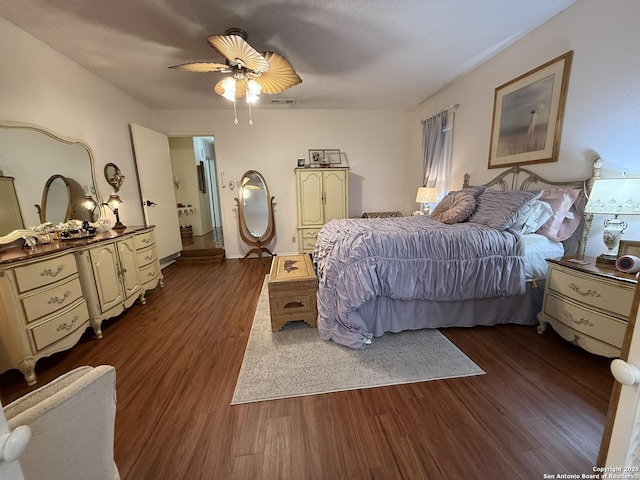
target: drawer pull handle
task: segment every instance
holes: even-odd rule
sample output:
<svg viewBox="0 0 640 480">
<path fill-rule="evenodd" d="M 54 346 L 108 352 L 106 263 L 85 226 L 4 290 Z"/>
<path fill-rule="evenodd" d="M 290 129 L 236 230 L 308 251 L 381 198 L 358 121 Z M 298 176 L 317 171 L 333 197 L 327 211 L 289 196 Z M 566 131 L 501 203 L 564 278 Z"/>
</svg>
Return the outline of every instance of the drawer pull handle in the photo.
<svg viewBox="0 0 640 480">
<path fill-rule="evenodd" d="M 148 255 L 143 258 L 146 260 L 152 260 L 154 258 L 153 255 Z"/>
<path fill-rule="evenodd" d="M 300 308 L 305 306 L 302 303 L 295 301 L 291 302 L 286 303 L 283 308 Z"/>
<path fill-rule="evenodd" d="M 64 264 L 60 264 L 55 271 L 51 269 L 47 269 L 40 273 L 41 276 L 49 276 L 54 277 L 56 276 L 63 271 L 64 268 Z"/>
<path fill-rule="evenodd" d="M 149 243 L 150 241 L 150 239 L 148 238 L 144 238 L 140 240 L 143 242 L 141 243 Z"/>
<path fill-rule="evenodd" d="M 567 285 L 569 286 L 568 287 L 577 293 L 583 296 L 601 297 L 601 293 L 600 295 L 596 290 L 592 290 L 582 291 L 579 286 L 574 284 L 575 283 L 571 283 Z"/>
<path fill-rule="evenodd" d="M 56 296 L 51 298 L 48 302 L 48 304 L 52 304 L 55 303 L 60 304 L 64 303 L 71 293 L 71 291 L 66 291 L 62 298 Z"/>
<path fill-rule="evenodd" d="M 155 272 L 151 271 L 147 273 L 148 278 L 149 277 L 153 277 L 155 276 Z"/>
<path fill-rule="evenodd" d="M 582 325 L 590 327 L 595 325 L 592 322 L 585 318 L 581 318 L 580 320 L 575 320 L 570 312 L 566 311 L 563 311 L 564 315 L 569 318 L 572 322 L 578 325 Z"/>
<path fill-rule="evenodd" d="M 65 330 L 66 331 L 70 330 L 76 322 L 78 320 L 78 316 L 76 314 L 72 320 L 70 324 L 64 323 L 60 324 L 56 330 L 57 331 Z"/>
</svg>

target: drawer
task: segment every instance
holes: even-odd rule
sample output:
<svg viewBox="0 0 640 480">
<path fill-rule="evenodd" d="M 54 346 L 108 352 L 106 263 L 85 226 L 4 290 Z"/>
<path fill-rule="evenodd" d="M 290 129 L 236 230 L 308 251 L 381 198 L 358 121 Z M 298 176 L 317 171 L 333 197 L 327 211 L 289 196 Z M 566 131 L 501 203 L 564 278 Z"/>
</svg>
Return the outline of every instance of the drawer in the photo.
<svg viewBox="0 0 640 480">
<path fill-rule="evenodd" d="M 140 281 L 143 286 L 157 278 L 160 273 L 159 270 L 158 265 L 159 264 L 155 263 L 140 269 Z"/>
<path fill-rule="evenodd" d="M 70 253 L 56 258 L 41 261 L 27 265 L 15 268 L 15 274 L 18 288 L 21 293 L 56 282 L 77 273 L 77 267 L 74 256 Z"/>
<path fill-rule="evenodd" d="M 37 351 L 41 350 L 61 339 L 86 324 L 89 318 L 86 302 L 83 300 L 70 309 L 55 316 L 31 328 L 31 332 Z"/>
<path fill-rule="evenodd" d="M 139 267 L 143 267 L 152 263 L 158 260 L 157 250 L 154 245 L 146 248 L 142 250 L 137 251 L 136 255 L 137 259 L 137 263 Z"/>
<path fill-rule="evenodd" d="M 76 276 L 67 281 L 56 284 L 53 287 L 38 291 L 21 299 L 27 322 L 33 321 L 50 314 L 67 306 L 73 303 L 82 296 L 82 291 L 79 278 Z"/>
<path fill-rule="evenodd" d="M 553 267 L 549 269 L 548 289 L 584 304 L 613 313 L 623 318 L 628 319 L 631 309 L 634 288 L 632 284 L 628 287 L 617 282 L 610 281 L 604 278 L 583 275 L 575 271 L 568 272 L 564 270 Z"/>
<path fill-rule="evenodd" d="M 316 313 L 316 304 L 314 295 L 306 294 L 299 294 L 301 295 L 281 296 L 271 297 L 270 307 L 272 308 L 272 316 L 292 314 L 311 313 Z"/>
<path fill-rule="evenodd" d="M 305 251 L 309 251 L 313 250 L 316 242 L 316 238 L 303 238 L 301 242 L 301 250 Z"/>
<path fill-rule="evenodd" d="M 303 238 L 311 238 L 315 240 L 318 234 L 319 230 L 319 228 L 313 228 L 311 229 L 301 229 L 302 237 Z"/>
<path fill-rule="evenodd" d="M 150 246 L 155 244 L 155 239 L 154 230 L 148 232 L 136 235 L 134 239 L 135 248 L 138 250 L 143 249 Z"/>
<path fill-rule="evenodd" d="M 578 304 L 559 298 L 552 294 L 548 294 L 545 299 L 544 312 L 573 329 L 600 340 L 621 349 L 625 332 L 627 327 L 627 323 L 616 318 L 607 316 L 593 310 L 588 309 Z"/>
</svg>

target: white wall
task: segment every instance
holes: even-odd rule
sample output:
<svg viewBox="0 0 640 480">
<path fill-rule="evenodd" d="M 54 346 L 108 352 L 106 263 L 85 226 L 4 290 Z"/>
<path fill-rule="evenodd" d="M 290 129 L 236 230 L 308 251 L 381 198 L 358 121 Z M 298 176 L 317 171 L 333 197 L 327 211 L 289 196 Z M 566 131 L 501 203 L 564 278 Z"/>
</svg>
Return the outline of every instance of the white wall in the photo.
<svg viewBox="0 0 640 480">
<path fill-rule="evenodd" d="M 119 211 L 122 221 L 127 225 L 144 225 L 137 183 L 129 130 L 130 121 L 149 126 L 151 119 L 150 109 L 42 43 L 0 17 L 0 66 L 0 116 L 2 120 L 33 123 L 44 127 L 60 135 L 84 140 L 92 149 L 95 161 L 95 175 L 98 189 L 104 200 L 112 191 L 103 176 L 104 164 L 112 162 L 119 166 L 126 178 L 119 195 L 125 203 Z M 109 212 L 110 220 L 116 221 Z"/>
<path fill-rule="evenodd" d="M 640 3 L 636 0 L 614 0 L 607 2 L 596 0 L 580 0 L 551 20 L 469 74 L 460 78 L 414 110 L 411 121 L 411 163 L 410 178 L 415 178 L 414 185 L 418 186 L 422 170 L 420 157 L 421 129 L 420 120 L 451 104 L 459 103 L 455 126 L 453 152 L 452 189 L 460 189 L 464 173 L 470 173 L 473 183 L 481 183 L 494 177 L 499 170 L 487 170 L 494 92 L 495 88 L 540 65 L 570 50 L 574 51 L 558 162 L 538 165 L 530 168 L 546 178 L 568 180 L 590 177 L 593 159 L 600 155 L 605 163 L 603 175 L 616 176 L 625 168 L 640 177 L 640 66 L 638 62 Z M 586 254 L 597 255 L 605 249 L 601 239 L 604 216 L 596 215 Z M 627 217 L 630 227 L 622 239 L 640 239 L 640 221 Z"/>
<path fill-rule="evenodd" d="M 215 140 L 226 256 L 230 258 L 242 256 L 248 249 L 239 239 L 235 201 L 237 189 L 231 190 L 228 185 L 229 181 L 237 182 L 246 171 L 254 169 L 262 173 L 275 200 L 276 239 L 269 249 L 279 254 L 297 252 L 297 243 L 291 241 L 297 235 L 296 222 L 296 192 L 294 170 L 297 158 L 307 156 L 309 149 L 339 149 L 347 154 L 350 168 L 349 182 L 349 216 L 360 217 L 364 211 L 401 210 L 407 215 L 414 207 L 415 190 L 412 186 L 408 192 L 408 112 L 389 110 L 352 111 L 346 110 L 261 110 L 259 106 L 253 110 L 254 126 L 248 126 L 246 111 L 240 107 L 238 112 L 239 124 L 233 125 L 233 110 L 230 104 L 228 110 L 204 111 L 153 111 L 154 128 L 168 135 L 214 135 Z"/>
</svg>

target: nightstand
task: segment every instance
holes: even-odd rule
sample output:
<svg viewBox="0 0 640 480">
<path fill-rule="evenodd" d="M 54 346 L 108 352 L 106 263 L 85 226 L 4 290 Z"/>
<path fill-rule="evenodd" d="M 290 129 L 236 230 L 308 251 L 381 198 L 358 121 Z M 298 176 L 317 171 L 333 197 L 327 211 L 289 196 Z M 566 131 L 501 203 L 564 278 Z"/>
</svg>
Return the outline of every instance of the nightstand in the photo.
<svg viewBox="0 0 640 480">
<path fill-rule="evenodd" d="M 568 256 L 557 259 L 548 259 L 548 271 L 545 287 L 542 311 L 538 315 L 539 324 L 538 332 L 543 334 L 547 323 L 563 338 L 594 354 L 612 358 L 619 357 L 637 282 L 634 275 L 617 271 L 613 265 L 596 264 L 595 257 L 579 256 Z"/>
</svg>

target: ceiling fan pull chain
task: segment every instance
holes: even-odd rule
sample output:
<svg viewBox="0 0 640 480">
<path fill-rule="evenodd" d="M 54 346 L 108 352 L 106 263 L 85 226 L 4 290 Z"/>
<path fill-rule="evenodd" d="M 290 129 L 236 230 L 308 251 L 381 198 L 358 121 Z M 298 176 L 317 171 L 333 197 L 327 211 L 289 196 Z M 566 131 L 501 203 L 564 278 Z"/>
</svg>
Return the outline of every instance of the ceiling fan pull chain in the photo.
<svg viewBox="0 0 640 480">
<path fill-rule="evenodd" d="M 238 124 L 237 113 L 236 107 L 236 103 L 234 100 L 233 104 L 234 108 L 234 125 L 236 125 Z"/>
<path fill-rule="evenodd" d="M 251 102 L 248 102 L 249 110 L 249 122 L 248 122 L 250 126 L 253 125 L 252 117 Z"/>
</svg>

